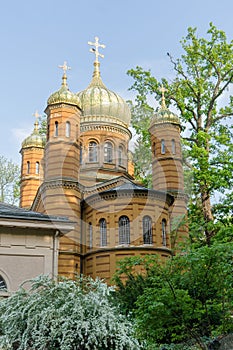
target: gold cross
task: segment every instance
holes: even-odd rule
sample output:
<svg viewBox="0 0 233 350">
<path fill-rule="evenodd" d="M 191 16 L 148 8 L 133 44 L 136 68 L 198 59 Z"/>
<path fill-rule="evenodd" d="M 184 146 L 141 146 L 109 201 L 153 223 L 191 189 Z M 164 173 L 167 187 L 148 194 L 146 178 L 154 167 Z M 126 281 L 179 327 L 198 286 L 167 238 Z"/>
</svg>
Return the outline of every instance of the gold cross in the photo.
<svg viewBox="0 0 233 350">
<path fill-rule="evenodd" d="M 162 97 L 161 106 L 162 108 L 166 108 L 165 97 L 164 93 L 168 91 L 166 88 L 164 88 L 163 84 L 160 89 L 159 87 L 159 91 L 162 93 Z"/>
<path fill-rule="evenodd" d="M 72 68 L 68 66 L 66 61 L 64 61 L 63 65 L 59 65 L 58 67 L 62 69 L 63 69 L 64 75 L 66 74 L 66 71 L 71 69 Z"/>
<path fill-rule="evenodd" d="M 38 111 L 37 109 L 33 115 L 36 119 L 36 122 L 41 115 L 38 113 Z"/>
<path fill-rule="evenodd" d="M 95 63 L 96 62 L 98 62 L 98 57 L 104 58 L 104 55 L 100 53 L 99 52 L 99 47 L 103 48 L 107 47 L 103 44 L 101 44 L 99 43 L 99 39 L 96 35 L 95 40 L 95 42 L 92 42 L 88 41 L 88 45 L 94 46 L 96 48 L 90 48 L 90 52 L 94 53 L 96 57 Z"/>
<path fill-rule="evenodd" d="M 38 118 L 42 116 L 38 113 L 38 111 L 37 109 L 33 115 L 36 119 L 35 123 L 34 124 L 34 132 L 37 132 L 38 130 L 39 125 Z"/>
</svg>

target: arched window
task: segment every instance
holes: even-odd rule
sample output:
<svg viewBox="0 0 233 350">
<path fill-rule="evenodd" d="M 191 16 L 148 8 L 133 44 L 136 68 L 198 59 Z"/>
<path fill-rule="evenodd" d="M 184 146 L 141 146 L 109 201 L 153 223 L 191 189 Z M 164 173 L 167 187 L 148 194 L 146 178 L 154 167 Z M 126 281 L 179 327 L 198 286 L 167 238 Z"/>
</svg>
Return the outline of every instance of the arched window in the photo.
<svg viewBox="0 0 233 350">
<path fill-rule="evenodd" d="M 5 281 L 1 275 L 0 276 L 0 291 L 6 291 L 7 290 L 7 286 Z"/>
<path fill-rule="evenodd" d="M 144 216 L 143 219 L 143 243 L 146 244 L 152 244 L 152 220 L 150 216 Z"/>
<path fill-rule="evenodd" d="M 37 160 L 36 165 L 36 174 L 39 174 L 40 172 L 40 164 Z"/>
<path fill-rule="evenodd" d="M 27 174 L 30 174 L 30 161 L 27 161 Z"/>
<path fill-rule="evenodd" d="M 105 219 L 100 219 L 99 223 L 100 227 L 100 244 L 102 247 L 107 246 L 107 224 Z"/>
<path fill-rule="evenodd" d="M 162 221 L 162 245 L 165 246 L 167 245 L 166 238 L 166 221 L 164 218 Z"/>
<path fill-rule="evenodd" d="M 111 163 L 113 162 L 113 147 L 111 143 L 110 142 L 106 142 L 104 145 L 104 162 Z"/>
<path fill-rule="evenodd" d="M 98 157 L 97 152 L 97 143 L 95 141 L 91 141 L 89 144 L 88 153 L 89 151 L 89 162 L 97 162 Z"/>
<path fill-rule="evenodd" d="M 152 152 L 155 156 L 156 154 L 156 144 L 154 141 L 152 148 Z"/>
<path fill-rule="evenodd" d="M 66 124 L 66 128 L 65 133 L 66 137 L 70 137 L 71 126 L 69 121 L 67 121 Z"/>
<path fill-rule="evenodd" d="M 93 246 L 93 230 L 92 223 L 89 223 L 89 244 L 90 250 Z"/>
<path fill-rule="evenodd" d="M 56 138 L 58 135 L 58 123 L 59 122 L 55 121 L 54 135 Z"/>
<path fill-rule="evenodd" d="M 119 166 L 122 166 L 123 164 L 123 147 L 121 146 L 119 146 L 118 151 L 118 162 Z"/>
<path fill-rule="evenodd" d="M 161 154 L 165 154 L 165 141 L 163 138 L 161 141 Z"/>
<path fill-rule="evenodd" d="M 81 142 L 80 144 L 80 164 L 82 164 L 83 160 L 83 146 Z"/>
<path fill-rule="evenodd" d="M 172 154 L 176 154 L 176 144 L 174 139 L 171 140 L 172 150 Z"/>
<path fill-rule="evenodd" d="M 121 216 L 119 219 L 119 244 L 130 244 L 130 222 L 128 217 L 126 216 Z"/>
</svg>

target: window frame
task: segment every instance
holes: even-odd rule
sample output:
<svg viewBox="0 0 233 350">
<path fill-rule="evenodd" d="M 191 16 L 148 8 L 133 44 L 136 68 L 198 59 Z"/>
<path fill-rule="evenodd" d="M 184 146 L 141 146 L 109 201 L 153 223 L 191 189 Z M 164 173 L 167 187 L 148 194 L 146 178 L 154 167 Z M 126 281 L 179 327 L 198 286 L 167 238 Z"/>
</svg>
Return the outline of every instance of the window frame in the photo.
<svg viewBox="0 0 233 350">
<path fill-rule="evenodd" d="M 119 243 L 119 245 L 129 245 L 130 243 L 130 222 L 129 218 L 125 215 L 124 215 L 120 217 L 118 223 Z"/>
<path fill-rule="evenodd" d="M 162 219 L 162 224 L 161 222 L 162 228 L 162 244 L 163 246 L 167 246 L 167 231 L 166 233 L 167 229 L 167 224 L 166 219 Z"/>
<path fill-rule="evenodd" d="M 107 245 L 107 224 L 106 219 L 102 218 L 99 220 L 100 232 L 100 246 L 102 247 L 106 247 Z"/>
<path fill-rule="evenodd" d="M 143 218 L 142 222 L 143 226 L 143 244 L 149 244 L 149 245 L 153 244 L 153 232 L 152 223 L 152 219 L 149 215 L 145 215 Z"/>
<path fill-rule="evenodd" d="M 88 225 L 89 235 L 89 248 L 92 249 L 93 247 L 93 227 L 91 222 L 90 221 Z"/>
<path fill-rule="evenodd" d="M 163 139 L 161 139 L 161 154 L 165 154 L 166 153 L 165 140 Z"/>
<path fill-rule="evenodd" d="M 27 161 L 27 174 L 30 174 L 31 170 L 31 166 L 30 161 Z"/>
<path fill-rule="evenodd" d="M 55 121 L 54 124 L 54 137 L 58 137 L 59 133 L 59 127 L 58 123 L 59 125 L 58 121 Z"/>
<path fill-rule="evenodd" d="M 124 152 L 124 148 L 121 144 L 118 148 L 118 165 L 120 166 L 124 166 L 123 157 Z"/>
<path fill-rule="evenodd" d="M 66 121 L 65 136 L 68 138 L 70 138 L 71 132 L 71 125 L 69 121 Z"/>
<path fill-rule="evenodd" d="M 113 145 L 110 141 L 106 141 L 104 144 L 104 162 L 107 163 L 113 163 L 113 157 L 114 149 Z"/>
<path fill-rule="evenodd" d="M 175 139 L 172 139 L 171 142 L 171 146 L 172 154 L 175 155 L 176 153 L 176 144 Z"/>
<path fill-rule="evenodd" d="M 88 143 L 88 159 L 89 163 L 94 163 L 98 162 L 98 143 L 95 141 L 93 140 Z"/>
<path fill-rule="evenodd" d="M 38 175 L 40 174 L 40 162 L 38 161 L 36 161 L 35 166 L 35 174 Z"/>
</svg>

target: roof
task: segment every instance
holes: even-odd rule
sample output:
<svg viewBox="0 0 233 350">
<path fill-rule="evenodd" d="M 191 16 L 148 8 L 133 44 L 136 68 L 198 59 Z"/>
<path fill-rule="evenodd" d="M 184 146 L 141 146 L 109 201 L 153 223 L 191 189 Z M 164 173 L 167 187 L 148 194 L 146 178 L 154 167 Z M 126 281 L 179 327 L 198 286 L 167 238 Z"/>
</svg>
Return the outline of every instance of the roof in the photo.
<svg viewBox="0 0 233 350">
<path fill-rule="evenodd" d="M 0 227 L 7 228 L 23 228 L 40 230 L 40 233 L 44 234 L 49 231 L 53 234 L 55 230 L 60 236 L 69 232 L 74 229 L 75 222 L 71 221 L 66 217 L 52 216 L 17 207 L 16 206 L 0 202 Z"/>
<path fill-rule="evenodd" d="M 122 176 L 116 178 L 111 181 L 111 187 L 106 189 L 102 188 L 102 192 L 101 190 L 101 186 L 99 187 L 97 192 L 93 193 L 85 198 L 84 201 L 88 201 L 92 198 L 99 197 L 97 196 L 102 196 L 114 193 L 126 193 L 131 195 L 133 193 L 137 194 L 143 192 L 147 195 L 151 196 L 155 196 L 158 198 L 162 198 L 166 197 L 166 201 L 167 200 L 172 204 L 174 200 L 174 198 L 170 193 L 163 191 L 151 189 L 145 187 L 132 181 L 132 180 L 126 178 Z M 110 184 L 110 180 L 108 183 Z M 115 185 L 114 187 L 114 183 L 115 181 Z M 107 184 L 106 182 L 105 185 Z"/>
<path fill-rule="evenodd" d="M 17 207 L 18 206 L 11 205 L 6 203 L 0 202 L 0 218 L 9 218 L 28 219 L 42 221 L 46 221 L 65 222 L 69 222 L 69 220 L 67 217 L 63 217 L 51 216 L 37 212 Z"/>
<path fill-rule="evenodd" d="M 125 191 L 133 190 L 148 191 L 148 188 L 145 187 L 134 183 L 130 181 L 131 182 L 125 183 L 123 184 L 104 191 L 101 193 L 106 193 L 114 191 L 118 191 L 121 190 L 119 191 L 127 190 Z"/>
</svg>

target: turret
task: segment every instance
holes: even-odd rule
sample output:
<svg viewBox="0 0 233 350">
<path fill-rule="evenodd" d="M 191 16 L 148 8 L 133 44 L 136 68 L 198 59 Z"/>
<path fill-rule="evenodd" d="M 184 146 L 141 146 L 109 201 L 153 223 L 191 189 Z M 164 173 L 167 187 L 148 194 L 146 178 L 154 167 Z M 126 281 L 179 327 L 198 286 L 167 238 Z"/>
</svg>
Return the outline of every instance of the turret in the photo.
<svg viewBox="0 0 233 350">
<path fill-rule="evenodd" d="M 72 278 L 76 273 L 80 273 L 80 253 L 80 241 L 81 193 L 78 181 L 79 176 L 80 158 L 80 118 L 81 110 L 79 106 L 79 100 L 78 96 L 70 91 L 67 84 L 67 79 L 66 72 L 68 67 L 65 61 L 63 66 L 60 66 L 63 70 L 62 84 L 60 89 L 54 93 L 48 98 L 46 111 L 47 117 L 47 139 L 45 149 L 45 164 L 44 181 L 40 189 L 41 197 L 45 213 L 52 215 L 67 216 L 71 220 L 76 222 L 75 229 L 67 235 L 63 237 L 60 242 L 59 265 L 59 274 L 65 275 Z"/>
<path fill-rule="evenodd" d="M 53 179 L 57 179 L 78 180 L 79 167 L 80 161 L 80 141 L 79 137 L 80 121 L 80 113 L 79 100 L 78 96 L 70 91 L 67 84 L 67 80 L 66 71 L 68 68 L 65 61 L 64 66 L 60 66 L 65 70 L 62 79 L 62 84 L 60 89 L 54 93 L 48 98 L 47 107 L 45 111 L 47 115 L 47 140 L 45 150 L 45 181 Z"/>
<path fill-rule="evenodd" d="M 22 156 L 21 167 L 21 172 L 20 195 L 20 206 L 23 208 L 30 208 L 32 204 L 38 189 L 43 180 L 43 162 L 45 141 L 45 137 L 39 134 L 38 120 L 37 119 L 34 125 L 34 129 L 31 135 L 25 139 L 22 143 L 22 147 L 20 152 Z M 35 113 L 36 118 L 38 118 L 38 112 Z"/>
<path fill-rule="evenodd" d="M 179 231 L 179 236 L 187 233 L 187 229 L 183 227 L 183 228 L 177 230 L 177 226 L 183 221 L 187 211 L 186 205 L 187 197 L 184 192 L 184 180 L 182 160 L 182 154 L 180 138 L 181 126 L 180 121 L 178 116 L 169 110 L 166 106 L 164 94 L 165 89 L 161 87 L 162 97 L 161 107 L 152 119 L 149 130 L 151 137 L 152 161 L 152 181 L 154 189 L 166 192 L 173 195 L 175 199 L 171 212 L 171 220 L 172 228 Z"/>
</svg>

